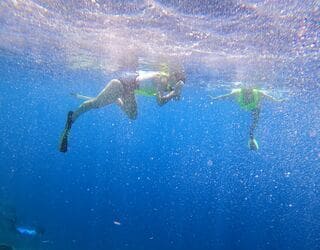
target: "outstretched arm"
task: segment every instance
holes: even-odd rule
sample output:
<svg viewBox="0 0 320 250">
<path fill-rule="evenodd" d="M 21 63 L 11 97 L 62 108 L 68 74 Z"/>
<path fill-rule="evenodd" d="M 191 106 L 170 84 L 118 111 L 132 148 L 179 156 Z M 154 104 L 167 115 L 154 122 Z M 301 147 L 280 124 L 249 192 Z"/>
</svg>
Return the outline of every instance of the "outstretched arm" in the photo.
<svg viewBox="0 0 320 250">
<path fill-rule="evenodd" d="M 164 92 L 158 89 L 157 96 L 157 101 L 160 106 L 164 105 L 165 104 L 171 100 L 173 99 L 178 100 L 180 96 L 182 88 L 184 84 L 184 82 L 180 80 L 180 81 L 176 83 L 175 88 L 167 94 L 164 95 Z"/>
<path fill-rule="evenodd" d="M 261 95 L 269 100 L 276 102 L 283 102 L 287 100 L 288 99 L 278 99 L 270 95 L 265 91 L 260 91 Z"/>
<path fill-rule="evenodd" d="M 229 94 L 222 95 L 214 97 L 210 95 L 208 96 L 213 100 L 223 100 L 228 99 L 236 95 L 237 91 L 237 89 L 233 89 Z"/>
<path fill-rule="evenodd" d="M 233 96 L 233 94 L 231 93 L 227 94 L 214 97 L 210 95 L 208 96 L 213 100 L 222 100 L 227 99 Z"/>
</svg>

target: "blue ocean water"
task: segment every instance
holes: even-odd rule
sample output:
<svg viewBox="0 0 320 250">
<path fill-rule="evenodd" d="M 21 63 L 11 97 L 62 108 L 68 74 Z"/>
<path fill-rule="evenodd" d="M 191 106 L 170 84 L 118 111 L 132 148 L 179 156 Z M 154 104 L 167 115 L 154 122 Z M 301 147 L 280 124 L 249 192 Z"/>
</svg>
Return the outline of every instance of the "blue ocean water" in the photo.
<svg viewBox="0 0 320 250">
<path fill-rule="evenodd" d="M 52 51 L 68 50 L 66 46 L 50 47 L 49 39 L 34 43 L 32 35 L 25 34 L 25 47 L 12 38 L 0 45 L 0 206 L 0 221 L 0 243 L 12 244 L 17 249 L 59 249 L 63 250 L 82 249 L 178 250 L 285 249 L 320 249 L 320 149 L 319 51 L 315 51 L 319 43 L 318 23 L 309 26 L 315 33 L 307 33 L 315 42 L 310 51 L 306 49 L 303 59 L 287 62 L 275 74 L 273 65 L 263 64 L 263 70 L 271 68 L 276 77 L 266 80 L 275 93 L 285 87 L 288 100 L 282 103 L 263 101 L 261 115 L 256 135 L 261 149 L 255 152 L 248 150 L 247 143 L 251 116 L 231 100 L 213 102 L 209 96 L 228 92 L 231 81 L 258 80 L 253 70 L 243 73 L 248 65 L 235 69 L 238 59 L 234 63 L 226 62 L 228 69 L 222 68 L 217 60 L 207 62 L 205 57 L 190 55 L 198 65 L 184 61 L 187 78 L 181 100 L 159 107 L 153 98 L 138 97 L 138 120 L 131 121 L 114 105 L 91 111 L 80 117 L 71 130 L 68 154 L 58 152 L 59 137 L 64 127 L 67 112 L 76 108 L 81 102 L 69 96 L 70 91 L 95 96 L 112 77 L 112 73 L 103 72 L 99 67 L 90 68 L 89 60 L 80 67 L 70 66 L 70 60 L 54 61 Z M 217 7 L 218 1 L 212 1 L 208 8 L 203 7 L 209 1 L 197 1 L 199 8 L 192 9 L 186 1 L 159 1 L 159 5 L 175 6 L 184 15 L 212 14 L 209 19 L 227 15 L 232 17 L 239 14 L 232 9 L 220 9 L 229 2 Z M 45 233 L 38 237 L 18 236 L 4 225 L 9 214 L 25 225 L 44 228 Z M 124 8 L 129 16 L 141 10 L 139 1 L 133 1 L 131 5 L 110 2 L 110 6 L 105 2 L 104 16 L 112 10 L 121 16 Z M 59 13 L 78 5 L 73 0 L 64 4 L 57 0 L 55 5 L 41 3 Z M 11 9 L 24 1 L 5 1 L 0 8 L 18 13 L 22 8 Z M 9 21 L 1 19 L 3 42 L 7 34 L 15 34 L 12 30 L 8 33 Z M 229 22 L 227 32 L 224 27 L 220 27 L 222 38 L 227 40 L 232 28 Z M 293 7 L 279 0 L 284 14 Z M 148 27 L 163 27 L 161 15 L 156 22 Z M 278 52 L 287 59 L 284 42 Z M 240 8 L 240 15 L 247 14 L 250 8 Z M 40 12 L 33 11 L 30 17 L 41 16 Z M 46 33 L 34 31 L 41 37 L 50 36 Z M 259 30 L 262 24 L 261 20 L 254 23 Z M 25 33 L 16 31 L 21 38 Z M 315 21 L 319 14 L 315 8 Z M 123 25 L 121 20 L 113 26 Z M 25 1 L 35 4 L 41 1 Z M 220 54 L 217 59 L 225 60 Z M 264 1 L 255 1 L 259 5 Z"/>
</svg>

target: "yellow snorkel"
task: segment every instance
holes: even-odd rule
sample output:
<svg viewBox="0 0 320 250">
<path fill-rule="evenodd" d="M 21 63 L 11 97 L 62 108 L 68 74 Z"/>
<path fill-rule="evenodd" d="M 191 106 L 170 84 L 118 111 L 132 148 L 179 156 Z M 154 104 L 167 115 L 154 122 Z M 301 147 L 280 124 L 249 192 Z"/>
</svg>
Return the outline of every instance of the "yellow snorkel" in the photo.
<svg viewBox="0 0 320 250">
<path fill-rule="evenodd" d="M 170 76 L 169 66 L 166 64 L 164 63 L 160 65 L 160 71 L 159 69 L 160 78 L 169 78 Z"/>
<path fill-rule="evenodd" d="M 160 70 L 159 75 L 160 73 L 160 79 L 165 78 L 167 81 L 166 90 L 169 92 L 173 90 L 173 88 L 171 84 L 169 83 L 170 73 L 169 67 L 168 64 L 164 63 L 160 64 Z"/>
</svg>

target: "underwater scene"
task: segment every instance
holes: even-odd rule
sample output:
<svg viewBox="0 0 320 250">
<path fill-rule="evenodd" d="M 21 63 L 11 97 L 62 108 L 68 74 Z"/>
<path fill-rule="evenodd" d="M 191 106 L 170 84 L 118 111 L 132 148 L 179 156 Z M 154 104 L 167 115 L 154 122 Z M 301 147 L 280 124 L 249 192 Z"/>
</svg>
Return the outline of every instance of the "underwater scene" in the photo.
<svg viewBox="0 0 320 250">
<path fill-rule="evenodd" d="M 34 0 L 0 0 L 0 250 L 278 250 L 320 250 L 320 0 Z"/>
</svg>

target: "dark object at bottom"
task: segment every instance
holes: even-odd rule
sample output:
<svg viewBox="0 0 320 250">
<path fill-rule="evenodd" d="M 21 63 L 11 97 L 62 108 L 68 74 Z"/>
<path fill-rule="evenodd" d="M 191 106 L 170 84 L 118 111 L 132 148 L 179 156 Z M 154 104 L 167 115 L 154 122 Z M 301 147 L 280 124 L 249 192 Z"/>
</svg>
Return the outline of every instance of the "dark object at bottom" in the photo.
<svg viewBox="0 0 320 250">
<path fill-rule="evenodd" d="M 3 244 L 0 244 L 0 250 L 13 250 L 15 249 L 11 246 Z"/>
<path fill-rule="evenodd" d="M 71 128 L 72 124 L 72 118 L 73 112 L 71 111 L 69 111 L 67 116 L 67 120 L 65 126 L 65 128 L 61 136 L 59 147 L 59 151 L 64 153 L 67 152 L 68 146 L 68 138 L 69 132 Z"/>
</svg>

